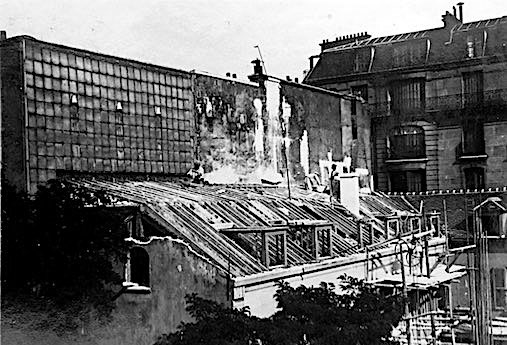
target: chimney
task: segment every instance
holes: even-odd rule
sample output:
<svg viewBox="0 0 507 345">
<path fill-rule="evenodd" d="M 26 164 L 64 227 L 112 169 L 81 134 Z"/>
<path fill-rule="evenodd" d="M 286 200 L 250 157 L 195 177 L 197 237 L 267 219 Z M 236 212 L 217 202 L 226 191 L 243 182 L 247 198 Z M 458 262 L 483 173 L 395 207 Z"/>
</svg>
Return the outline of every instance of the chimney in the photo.
<svg viewBox="0 0 507 345">
<path fill-rule="evenodd" d="M 459 18 L 458 18 L 462 23 L 463 21 L 463 7 L 464 3 L 462 2 L 461 2 L 457 3 L 457 4 L 459 12 Z"/>
<path fill-rule="evenodd" d="M 358 217 L 360 216 L 359 205 L 359 179 L 357 173 L 340 173 L 339 177 L 340 181 L 340 201 L 342 205 L 346 208 L 353 214 Z"/>
<path fill-rule="evenodd" d="M 296 77 L 294 80 L 295 83 L 299 83 L 299 79 Z"/>
<path fill-rule="evenodd" d="M 264 74 L 262 64 L 261 66 L 261 61 L 258 59 L 256 59 L 251 62 L 254 66 L 254 72 L 252 75 L 248 76 L 249 80 L 253 82 L 258 82 L 260 85 L 264 83 L 265 80 L 267 80 L 267 75 Z"/>
<path fill-rule="evenodd" d="M 350 43 L 371 38 L 371 34 L 370 36 L 367 32 L 362 32 L 351 35 L 349 35 L 338 37 L 333 41 L 325 40 L 320 44 L 321 48 L 321 52 L 327 49 L 341 46 Z"/>
<path fill-rule="evenodd" d="M 226 75 L 226 77 L 231 77 L 231 73 L 229 72 L 227 72 Z"/>
<path fill-rule="evenodd" d="M 453 7 L 453 13 L 454 17 L 457 17 L 456 7 L 454 5 Z"/>
<path fill-rule="evenodd" d="M 2 30 L 1 32 L 0 30 L 0 41 L 6 40 L 7 38 L 6 31 Z"/>
<path fill-rule="evenodd" d="M 291 81 L 291 77 L 287 75 L 286 78 L 287 81 Z"/>
<path fill-rule="evenodd" d="M 234 79 L 238 78 L 237 77 L 237 76 L 234 72 L 232 75 L 233 80 Z"/>
<path fill-rule="evenodd" d="M 461 21 L 450 13 L 451 12 L 445 11 L 447 12 L 443 15 L 442 16 L 442 20 L 444 23 L 444 28 L 448 28 L 449 29 L 453 27 L 458 24 L 461 24 Z"/>
</svg>

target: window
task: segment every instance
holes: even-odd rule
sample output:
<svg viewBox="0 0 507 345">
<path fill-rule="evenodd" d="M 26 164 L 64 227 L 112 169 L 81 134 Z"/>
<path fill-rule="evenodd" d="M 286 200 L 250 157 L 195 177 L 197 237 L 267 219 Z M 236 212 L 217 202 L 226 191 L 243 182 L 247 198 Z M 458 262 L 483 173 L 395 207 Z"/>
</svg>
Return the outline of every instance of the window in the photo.
<svg viewBox="0 0 507 345">
<path fill-rule="evenodd" d="M 370 61 L 370 51 L 371 51 L 369 47 L 361 49 L 357 49 L 355 50 L 354 63 L 354 67 L 353 69 L 355 73 L 366 72 L 368 72 Z"/>
<path fill-rule="evenodd" d="M 407 159 L 422 158 L 426 156 L 425 139 L 424 130 L 418 126 L 401 126 L 396 128 L 395 128 L 389 139 L 389 157 L 393 159 Z"/>
<path fill-rule="evenodd" d="M 330 256 L 332 255 L 332 225 L 319 225 L 315 226 L 311 225 L 298 225 L 291 228 L 290 237 L 306 254 L 313 259 L 317 259 Z"/>
<path fill-rule="evenodd" d="M 485 143 L 484 136 L 483 123 L 479 120 L 473 119 L 463 121 L 462 134 L 462 154 L 467 155 L 478 155 L 485 154 Z"/>
<path fill-rule="evenodd" d="M 263 257 L 265 265 L 269 267 L 277 266 L 286 265 L 287 258 L 286 251 L 286 235 L 284 231 L 283 232 L 263 233 L 263 252 L 264 250 Z"/>
<path fill-rule="evenodd" d="M 474 107 L 482 105 L 483 100 L 483 75 L 482 71 L 476 71 L 472 72 L 463 73 L 463 105 L 465 108 L 470 107 Z"/>
<path fill-rule="evenodd" d="M 393 49 L 393 67 L 402 67 L 419 64 L 425 62 L 426 46 L 426 41 L 423 40 L 410 42 L 405 41 L 401 43 L 395 45 Z"/>
<path fill-rule="evenodd" d="M 413 232 L 420 232 L 421 230 L 421 223 L 419 218 L 411 218 L 410 221 L 410 230 Z"/>
<path fill-rule="evenodd" d="M 147 252 L 144 248 L 138 247 L 134 247 L 129 251 L 128 255 L 125 273 L 125 282 L 131 284 L 126 284 L 130 289 L 134 289 L 137 287 L 150 287 L 150 271 L 149 256 Z"/>
<path fill-rule="evenodd" d="M 315 231 L 316 231 L 317 237 L 317 247 L 318 251 L 317 254 L 318 254 L 317 258 L 327 257 L 332 255 L 332 248 L 331 227 L 317 227 Z"/>
<path fill-rule="evenodd" d="M 484 210 L 481 215 L 482 228 L 485 230 L 488 236 L 503 237 L 507 236 L 507 213 L 501 213 L 494 211 L 490 211 Z"/>
<path fill-rule="evenodd" d="M 386 231 L 387 229 L 386 237 L 387 239 L 392 238 L 398 236 L 399 232 L 399 220 L 397 219 L 388 219 L 387 222 Z"/>
<path fill-rule="evenodd" d="M 426 174 L 425 170 L 408 170 L 406 171 L 398 171 L 390 173 L 390 188 L 392 192 L 420 192 L 426 190 Z"/>
<path fill-rule="evenodd" d="M 507 306 L 507 286 L 506 282 L 507 278 L 507 268 L 492 268 L 491 271 L 492 293 L 493 295 L 493 305 L 495 309 L 501 309 L 505 310 Z"/>
<path fill-rule="evenodd" d="M 427 222 L 427 226 L 428 230 L 431 230 L 437 236 L 441 235 L 440 234 L 440 222 L 439 215 L 430 215 L 428 218 Z"/>
<path fill-rule="evenodd" d="M 472 168 L 468 168 L 464 169 L 465 181 L 465 188 L 468 189 L 474 190 L 475 189 L 484 189 L 485 184 L 484 181 L 484 169 L 479 167 L 474 167 Z"/>
<path fill-rule="evenodd" d="M 424 109 L 425 99 L 425 80 L 419 78 L 417 79 L 413 79 L 401 80 L 394 82 L 390 85 L 388 98 L 390 98 L 391 106 L 391 110 L 394 112 L 401 113 L 422 110 Z"/>
</svg>

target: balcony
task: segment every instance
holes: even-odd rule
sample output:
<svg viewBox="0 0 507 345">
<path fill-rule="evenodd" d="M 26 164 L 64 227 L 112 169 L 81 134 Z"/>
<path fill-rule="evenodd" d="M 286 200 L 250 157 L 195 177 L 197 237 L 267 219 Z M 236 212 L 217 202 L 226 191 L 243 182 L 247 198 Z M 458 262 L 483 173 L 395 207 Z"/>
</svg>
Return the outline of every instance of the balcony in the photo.
<svg viewBox="0 0 507 345">
<path fill-rule="evenodd" d="M 366 107 L 371 119 L 393 116 L 401 116 L 424 117 L 429 114 L 431 114 L 444 120 L 455 115 L 458 117 L 465 111 L 469 113 L 480 113 L 487 117 L 494 116 L 507 108 L 507 89 L 496 89 L 498 90 L 485 91 L 480 93 L 466 94 L 457 94 L 434 97 L 427 97 L 422 101 L 416 101 L 408 99 L 402 102 L 396 102 L 392 101 L 372 103 Z"/>
</svg>

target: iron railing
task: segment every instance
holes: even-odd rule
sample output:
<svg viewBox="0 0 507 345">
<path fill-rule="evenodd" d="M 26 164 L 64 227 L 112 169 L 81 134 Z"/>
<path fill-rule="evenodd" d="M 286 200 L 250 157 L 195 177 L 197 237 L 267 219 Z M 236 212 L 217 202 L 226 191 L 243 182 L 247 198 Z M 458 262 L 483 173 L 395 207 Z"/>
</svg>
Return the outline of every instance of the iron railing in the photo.
<svg viewBox="0 0 507 345">
<path fill-rule="evenodd" d="M 413 99 L 399 100 L 395 100 L 371 103 L 366 106 L 368 112 L 371 118 L 380 117 L 402 115 L 423 115 L 430 112 L 469 111 L 472 113 L 478 112 L 502 110 L 507 108 L 507 89 L 498 89 L 485 91 L 479 93 L 463 94 L 456 94 L 433 97 L 428 97 L 415 101 Z"/>
</svg>

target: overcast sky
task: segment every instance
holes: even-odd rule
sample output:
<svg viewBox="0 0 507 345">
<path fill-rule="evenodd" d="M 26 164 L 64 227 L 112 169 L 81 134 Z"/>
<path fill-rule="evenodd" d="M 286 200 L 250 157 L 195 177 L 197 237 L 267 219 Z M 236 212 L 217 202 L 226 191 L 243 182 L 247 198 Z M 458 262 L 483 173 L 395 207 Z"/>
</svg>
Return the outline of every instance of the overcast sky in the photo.
<svg viewBox="0 0 507 345">
<path fill-rule="evenodd" d="M 9 37 L 22 34 L 29 35 L 42 40 L 186 70 L 194 69 L 220 75 L 230 72 L 244 78 L 253 71 L 250 62 L 259 55 L 255 46 L 259 44 L 269 75 L 301 77 L 304 69 L 308 69 L 308 57 L 319 52 L 319 43 L 324 39 L 366 31 L 374 37 L 442 26 L 441 16 L 447 10 L 451 12 L 457 1 L 441 0 L 355 0 L 350 1 L 336 0 L 309 1 L 297 0 L 260 0 L 256 1 L 238 0 L 185 0 L 168 0 L 164 1 L 148 0 L 85 0 L 0 0 L 0 29 L 6 30 Z M 464 22 L 500 17 L 507 14 L 507 0 L 466 0 L 464 7 Z"/>
</svg>

